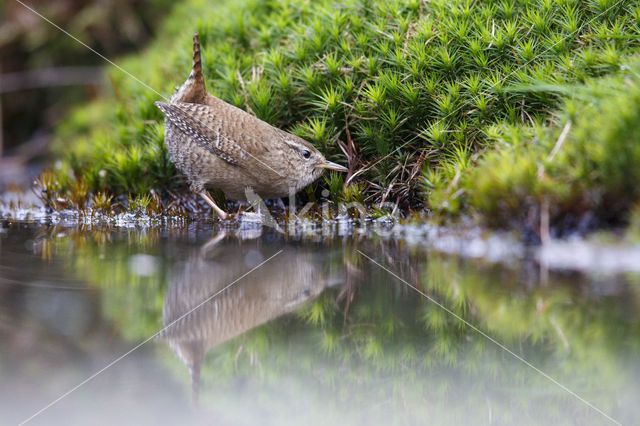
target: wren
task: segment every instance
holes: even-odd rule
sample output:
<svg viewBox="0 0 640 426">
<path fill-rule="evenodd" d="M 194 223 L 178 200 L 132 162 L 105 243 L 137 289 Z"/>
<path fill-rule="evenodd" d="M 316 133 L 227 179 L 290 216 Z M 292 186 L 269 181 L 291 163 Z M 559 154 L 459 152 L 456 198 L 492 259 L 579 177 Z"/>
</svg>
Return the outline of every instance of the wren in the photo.
<svg viewBox="0 0 640 426">
<path fill-rule="evenodd" d="M 172 160 L 179 171 L 186 175 L 192 191 L 202 197 L 223 220 L 228 216 L 212 199 L 206 188 L 216 188 L 222 190 L 227 198 L 233 200 L 244 200 L 246 191 L 250 189 L 264 199 L 284 197 L 299 191 L 317 179 L 325 169 L 347 172 L 347 168 L 328 161 L 312 144 L 297 136 L 272 126 L 250 114 L 211 95 L 206 89 L 202 68 L 199 38 L 197 32 L 193 38 L 193 63 L 190 75 L 183 85 L 176 90 L 169 103 L 155 102 L 156 106 L 165 114 L 165 144 Z"/>
</svg>

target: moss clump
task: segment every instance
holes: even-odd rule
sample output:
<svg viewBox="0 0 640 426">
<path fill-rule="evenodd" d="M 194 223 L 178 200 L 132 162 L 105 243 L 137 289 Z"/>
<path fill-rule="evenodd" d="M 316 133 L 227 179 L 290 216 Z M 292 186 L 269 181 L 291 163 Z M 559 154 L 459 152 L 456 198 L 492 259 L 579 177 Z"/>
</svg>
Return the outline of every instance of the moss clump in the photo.
<svg viewBox="0 0 640 426">
<path fill-rule="evenodd" d="M 468 203 L 492 221 L 519 219 L 531 209 L 536 210 L 534 220 L 547 209 L 552 224 L 563 224 L 567 220 L 579 220 L 587 213 L 601 225 L 614 221 L 619 222 L 640 198 L 640 62 L 636 59 L 616 75 L 592 80 L 580 87 L 564 87 L 552 88 L 569 93 L 561 111 L 556 117 L 558 125 L 546 127 L 540 126 L 528 128 L 502 127 L 496 140 L 501 149 L 487 153 L 477 166 L 467 172 L 459 185 L 467 194 Z"/>
<path fill-rule="evenodd" d="M 456 187 L 465 169 L 474 164 L 477 152 L 495 146 L 494 126 L 507 123 L 516 129 L 534 122 L 543 122 L 562 96 L 556 92 L 507 90 L 512 86 L 536 83 L 570 84 L 618 70 L 621 58 L 640 44 L 638 17 L 640 6 L 638 1 L 525 0 L 521 1 L 437 1 L 399 0 L 385 1 L 347 0 L 342 2 L 287 0 L 277 2 L 246 0 L 212 6 L 196 0 L 176 7 L 163 34 L 144 55 L 124 61 L 123 67 L 166 96 L 185 79 L 189 66 L 191 33 L 200 32 L 208 87 L 216 96 L 313 142 L 330 160 L 348 164 L 358 174 L 359 194 L 367 203 L 390 201 L 403 207 L 422 207 L 424 187 L 432 209 L 458 211 Z M 163 144 L 162 115 L 152 105 L 160 96 L 129 77 L 113 71 L 117 97 L 98 105 L 99 117 L 88 117 L 92 109 L 77 111 L 60 134 L 69 145 L 65 151 L 67 170 L 86 181 L 91 191 L 146 193 L 152 188 L 161 191 L 183 185 L 170 162 Z M 331 197 L 338 198 L 336 183 L 329 180 Z M 427 178 L 423 186 L 420 169 Z"/>
</svg>

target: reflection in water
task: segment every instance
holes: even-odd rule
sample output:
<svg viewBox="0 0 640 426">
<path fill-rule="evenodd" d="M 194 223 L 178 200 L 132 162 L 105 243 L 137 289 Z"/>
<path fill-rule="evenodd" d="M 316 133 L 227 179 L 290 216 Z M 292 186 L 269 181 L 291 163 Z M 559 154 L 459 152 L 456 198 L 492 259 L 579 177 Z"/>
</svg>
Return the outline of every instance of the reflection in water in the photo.
<svg viewBox="0 0 640 426">
<path fill-rule="evenodd" d="M 466 423 L 480 424 L 606 424 L 606 419 L 391 277 L 384 270 L 359 256 L 357 249 L 367 254 L 624 424 L 638 419 L 637 353 L 640 349 L 640 290 L 638 274 L 610 277 L 553 272 L 541 274 L 536 258 L 506 266 L 439 255 L 404 240 L 380 240 L 368 234 L 338 238 L 299 239 L 257 230 L 211 240 L 210 224 L 192 224 L 176 230 L 4 226 L 0 236 L 0 412 L 17 411 L 6 423 L 18 422 L 173 321 L 156 344 L 149 342 L 63 402 L 41 419 L 43 424 L 68 424 L 69 413 L 112 419 L 121 415 L 130 423 L 192 424 L 184 415 L 195 413 L 197 424 L 371 424 Z M 182 319 L 194 307 L 282 249 L 276 257 Z M 185 363 L 191 370 L 201 406 L 193 411 Z M 148 421 L 131 421 L 133 415 L 147 415 Z"/>
<path fill-rule="evenodd" d="M 191 375 L 194 400 L 197 400 L 201 367 L 205 354 L 214 347 L 245 332 L 302 306 L 320 294 L 327 285 L 329 275 L 323 268 L 320 257 L 311 250 L 302 246 L 275 244 L 240 244 L 236 242 L 224 244 L 220 234 L 196 251 L 174 273 L 164 299 L 163 324 L 166 328 L 160 337 L 166 339 L 174 352 L 186 363 Z M 252 273 L 244 274 L 264 262 L 266 262 Z M 275 255 L 270 261 L 264 261 Z M 222 290 L 233 283 L 227 290 Z"/>
</svg>

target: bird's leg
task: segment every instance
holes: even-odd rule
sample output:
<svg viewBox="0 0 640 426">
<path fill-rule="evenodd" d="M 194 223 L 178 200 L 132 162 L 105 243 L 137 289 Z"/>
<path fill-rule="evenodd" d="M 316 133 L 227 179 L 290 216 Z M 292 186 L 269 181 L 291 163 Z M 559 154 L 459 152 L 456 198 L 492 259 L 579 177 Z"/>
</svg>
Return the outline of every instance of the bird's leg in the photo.
<svg viewBox="0 0 640 426">
<path fill-rule="evenodd" d="M 212 238 L 207 242 L 200 248 L 200 253 L 203 258 L 207 257 L 214 248 L 218 246 L 221 241 L 226 237 L 227 233 L 224 229 L 218 232 L 215 237 Z"/>
<path fill-rule="evenodd" d="M 198 192 L 198 195 L 202 197 L 212 208 L 218 216 L 222 219 L 227 219 L 228 215 L 228 214 L 215 204 L 215 203 L 208 192 L 208 191 L 204 190 L 200 192 Z"/>
</svg>

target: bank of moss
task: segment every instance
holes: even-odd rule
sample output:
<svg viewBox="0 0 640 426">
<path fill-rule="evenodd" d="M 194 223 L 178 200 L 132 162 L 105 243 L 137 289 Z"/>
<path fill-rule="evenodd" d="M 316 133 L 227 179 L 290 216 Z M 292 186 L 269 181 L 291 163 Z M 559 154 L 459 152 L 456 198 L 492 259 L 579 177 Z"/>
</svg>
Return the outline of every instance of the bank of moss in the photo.
<svg viewBox="0 0 640 426">
<path fill-rule="evenodd" d="M 496 129 L 495 143 L 499 148 L 485 154 L 475 166 L 467 169 L 460 180 L 459 190 L 467 193 L 467 203 L 490 221 L 522 220 L 528 214 L 534 225 L 542 216 L 549 216 L 550 225 L 559 229 L 578 226 L 606 225 L 628 220 L 629 212 L 637 210 L 640 193 L 640 61 L 635 58 L 613 77 L 595 79 L 579 87 L 548 87 L 543 90 L 559 90 L 567 94 L 563 107 L 556 115 L 557 126 L 517 127 L 504 126 Z"/>
<path fill-rule="evenodd" d="M 483 206 L 483 196 L 502 180 L 530 178 L 532 164 L 522 150 L 521 163 L 490 159 L 512 150 L 498 129 L 507 128 L 517 134 L 564 123 L 552 113 L 567 95 L 557 91 L 527 89 L 542 84 L 557 86 L 580 85 L 591 78 L 618 72 L 626 56 L 640 45 L 640 1 L 616 0 L 430 1 L 405 0 L 385 1 L 273 1 L 203 2 L 194 0 L 176 7 L 166 24 L 164 33 L 146 53 L 122 62 L 123 67 L 167 98 L 186 77 L 190 64 L 192 32 L 200 32 L 208 87 L 216 96 L 311 141 L 332 160 L 348 165 L 356 174 L 357 192 L 352 188 L 346 195 L 372 204 L 387 200 L 409 210 L 427 208 L 435 212 L 457 213 L 471 205 L 490 215 L 497 209 Z M 92 192 L 102 191 L 120 195 L 187 189 L 172 165 L 163 144 L 163 118 L 153 104 L 161 96 L 113 68 L 114 96 L 77 111 L 60 130 L 60 153 L 66 159 L 52 193 L 65 194 L 74 178 L 83 180 Z M 329 189 L 334 200 L 346 197 L 336 178 L 318 182 L 311 190 Z M 584 177 L 567 168 L 567 179 L 578 180 Z M 481 167 L 491 174 L 473 174 L 480 157 Z M 539 184 L 532 182 L 520 186 L 525 193 Z M 503 202 L 518 204 L 522 197 L 518 195 Z M 492 202 L 513 192 L 496 192 Z M 476 187 L 473 179 L 484 178 Z"/>
</svg>

